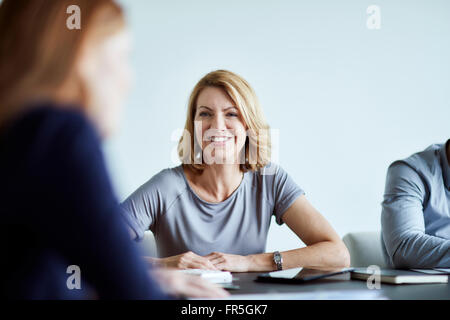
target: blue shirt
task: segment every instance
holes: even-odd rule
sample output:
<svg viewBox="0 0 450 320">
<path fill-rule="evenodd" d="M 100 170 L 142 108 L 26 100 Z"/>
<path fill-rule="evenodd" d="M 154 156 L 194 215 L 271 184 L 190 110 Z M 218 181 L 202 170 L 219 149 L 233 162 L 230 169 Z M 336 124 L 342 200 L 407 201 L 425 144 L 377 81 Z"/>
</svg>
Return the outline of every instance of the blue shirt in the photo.
<svg viewBox="0 0 450 320">
<path fill-rule="evenodd" d="M 415 154 L 406 159 L 394 162 L 388 169 L 381 219 L 384 256 L 389 266 L 399 268 L 419 268 L 450 267 L 450 168 L 445 147 L 450 143 L 449 139 L 446 144 L 434 144 L 423 151 Z"/>
<path fill-rule="evenodd" d="M 148 270 L 128 232 L 110 182 L 100 147 L 100 141 L 96 131 L 86 117 L 79 112 L 48 104 L 42 104 L 19 116 L 7 126 L 3 126 L 0 135 L 0 251 L 2 256 L 0 288 L 0 297 L 8 299 L 81 299 L 87 298 L 138 299 L 166 298 L 158 286 L 149 276 Z M 68 277 L 77 275 L 67 267 L 74 264 L 80 268 L 81 289 L 74 289 L 67 285 L 75 283 Z"/>
</svg>

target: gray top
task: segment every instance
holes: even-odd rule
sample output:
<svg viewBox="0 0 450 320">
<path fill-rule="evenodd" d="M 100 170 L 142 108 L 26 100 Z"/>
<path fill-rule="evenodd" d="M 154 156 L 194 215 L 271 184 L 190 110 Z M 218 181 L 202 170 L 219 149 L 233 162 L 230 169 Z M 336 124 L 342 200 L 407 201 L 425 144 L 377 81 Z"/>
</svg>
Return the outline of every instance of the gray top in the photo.
<svg viewBox="0 0 450 320">
<path fill-rule="evenodd" d="M 445 144 L 435 144 L 423 151 L 415 154 L 404 160 L 394 162 L 388 169 L 381 219 L 383 249 L 386 260 L 390 267 L 405 268 L 417 268 L 450 267 L 450 168 L 447 158 Z"/>
<path fill-rule="evenodd" d="M 245 172 L 240 185 L 225 201 L 218 203 L 210 203 L 199 198 L 189 185 L 186 179 L 182 166 L 163 170 L 154 176 L 126 199 L 122 205 L 129 222 L 139 239 L 143 238 L 144 231 L 150 229 L 155 236 L 159 257 L 171 256 L 190 251 L 200 255 L 205 255 L 215 251 L 227 253 L 245 255 L 265 252 L 267 235 L 272 215 L 276 216 L 277 224 L 283 224 L 282 217 L 285 212 L 298 197 L 304 193 L 284 170 L 276 164 L 271 165 L 255 172 Z"/>
</svg>

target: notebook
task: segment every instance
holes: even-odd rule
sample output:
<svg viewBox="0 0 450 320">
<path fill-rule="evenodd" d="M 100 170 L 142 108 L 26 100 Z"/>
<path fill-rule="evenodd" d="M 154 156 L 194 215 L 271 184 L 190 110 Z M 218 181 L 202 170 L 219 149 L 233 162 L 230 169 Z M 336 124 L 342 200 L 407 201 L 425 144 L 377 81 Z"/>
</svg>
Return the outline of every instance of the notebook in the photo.
<svg viewBox="0 0 450 320">
<path fill-rule="evenodd" d="M 203 269 L 186 269 L 184 270 L 179 270 L 179 272 L 196 276 L 198 276 L 214 283 L 231 283 L 232 281 L 232 275 L 230 272 L 226 271 L 207 270 Z"/>
<path fill-rule="evenodd" d="M 444 274 L 427 274 L 413 271 L 409 270 L 391 269 L 381 269 L 379 274 L 381 282 L 393 284 L 410 284 L 433 283 L 448 283 L 448 276 Z M 370 277 L 375 280 L 377 275 L 371 270 L 367 270 L 366 268 L 357 268 L 351 272 L 351 279 L 366 280 Z"/>
<path fill-rule="evenodd" d="M 413 271 L 428 274 L 450 274 L 450 268 L 434 268 L 430 269 L 410 269 Z"/>
</svg>

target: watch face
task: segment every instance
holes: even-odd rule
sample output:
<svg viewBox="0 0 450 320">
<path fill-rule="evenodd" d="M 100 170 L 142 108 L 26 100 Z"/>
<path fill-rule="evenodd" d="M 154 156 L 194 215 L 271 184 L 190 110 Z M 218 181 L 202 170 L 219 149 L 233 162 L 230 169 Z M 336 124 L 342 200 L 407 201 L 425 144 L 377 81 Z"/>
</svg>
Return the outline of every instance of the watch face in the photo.
<svg viewBox="0 0 450 320">
<path fill-rule="evenodd" d="M 277 269 L 280 270 L 282 269 L 282 258 L 280 253 L 279 252 L 275 252 L 274 255 L 274 261 L 277 266 Z"/>
</svg>

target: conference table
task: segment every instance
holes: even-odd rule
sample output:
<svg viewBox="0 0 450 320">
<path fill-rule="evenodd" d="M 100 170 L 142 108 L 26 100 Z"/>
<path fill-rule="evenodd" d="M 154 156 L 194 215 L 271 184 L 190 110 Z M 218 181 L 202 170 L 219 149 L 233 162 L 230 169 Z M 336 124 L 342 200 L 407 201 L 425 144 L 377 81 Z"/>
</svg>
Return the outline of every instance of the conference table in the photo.
<svg viewBox="0 0 450 320">
<path fill-rule="evenodd" d="M 347 300 L 360 299 L 365 300 L 378 299 L 401 300 L 450 300 L 450 284 L 406 284 L 398 285 L 383 283 L 380 284 L 380 289 L 369 289 L 366 281 L 351 279 L 349 273 L 316 280 L 300 284 L 271 283 L 259 282 L 255 281 L 259 273 L 252 272 L 248 273 L 233 273 L 233 284 L 240 287 L 237 289 L 230 289 L 231 298 L 242 299 L 266 299 L 270 300 L 281 299 L 304 299 L 311 300 L 342 299 Z"/>
</svg>

